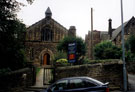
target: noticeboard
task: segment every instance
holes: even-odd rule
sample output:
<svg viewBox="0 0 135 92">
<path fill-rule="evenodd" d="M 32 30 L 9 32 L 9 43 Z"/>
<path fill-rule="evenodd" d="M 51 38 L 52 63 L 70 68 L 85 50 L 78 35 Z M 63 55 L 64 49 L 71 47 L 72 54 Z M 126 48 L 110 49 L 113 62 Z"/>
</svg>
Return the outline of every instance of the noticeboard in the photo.
<svg viewBox="0 0 135 92">
<path fill-rule="evenodd" d="M 69 43 L 68 46 L 68 61 L 69 63 L 73 63 L 76 62 L 76 43 Z"/>
</svg>

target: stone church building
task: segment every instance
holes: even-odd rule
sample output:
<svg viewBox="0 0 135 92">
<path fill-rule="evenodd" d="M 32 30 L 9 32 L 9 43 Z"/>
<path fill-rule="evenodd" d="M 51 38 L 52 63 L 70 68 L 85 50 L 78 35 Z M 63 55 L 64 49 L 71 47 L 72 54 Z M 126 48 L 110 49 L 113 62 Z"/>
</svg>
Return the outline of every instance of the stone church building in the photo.
<svg viewBox="0 0 135 92">
<path fill-rule="evenodd" d="M 25 41 L 26 47 L 26 55 L 28 60 L 33 62 L 35 65 L 40 66 L 49 65 L 53 65 L 53 58 L 57 51 L 57 45 L 61 39 L 62 40 L 65 36 L 76 36 L 76 30 L 75 26 L 70 26 L 69 30 L 64 27 L 59 23 L 52 18 L 52 13 L 49 7 L 48 7 L 45 13 L 45 18 L 28 27 L 26 34 L 26 43 Z M 87 51 L 86 56 L 87 57 L 90 59 L 94 59 L 94 54 L 93 50 L 94 46 L 102 41 L 106 40 L 110 40 L 111 41 L 115 44 L 117 45 L 121 45 L 121 25 L 117 28 L 112 28 L 112 21 L 110 18 L 108 21 L 108 31 L 97 31 L 99 30 L 89 31 L 88 33 L 85 37 L 85 42 L 87 47 Z M 124 23 L 125 34 L 125 41 L 130 34 L 135 34 L 135 19 L 133 16 L 131 19 Z"/>
<path fill-rule="evenodd" d="M 53 65 L 53 61 L 52 61 L 57 51 L 57 45 L 59 42 L 61 40 L 66 36 L 70 35 L 75 36 L 76 36 L 76 30 L 75 26 L 70 26 L 69 30 L 64 27 L 59 23 L 52 18 L 52 13 L 49 7 L 48 7 L 45 13 L 45 18 L 44 18 L 41 20 L 37 22 L 29 27 L 28 28 L 26 34 L 26 40 L 25 45 L 26 43 L 26 52 L 27 58 L 28 60 L 33 62 L 35 65 L 40 66 L 49 65 Z"/>
</svg>

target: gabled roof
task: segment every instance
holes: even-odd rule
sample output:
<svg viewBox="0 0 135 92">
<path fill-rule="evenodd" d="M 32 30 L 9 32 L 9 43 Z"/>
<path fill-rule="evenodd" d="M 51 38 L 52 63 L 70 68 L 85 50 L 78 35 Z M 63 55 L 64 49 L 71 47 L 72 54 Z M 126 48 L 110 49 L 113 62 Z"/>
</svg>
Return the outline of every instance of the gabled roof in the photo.
<svg viewBox="0 0 135 92">
<path fill-rule="evenodd" d="M 43 25 L 44 25 L 46 20 L 47 22 L 48 20 L 46 17 L 42 19 L 28 27 L 27 29 L 31 29 L 30 30 L 38 26 L 42 27 L 40 26 Z M 60 27 L 62 29 L 68 31 L 65 27 L 56 21 L 52 18 L 50 18 L 49 21 L 53 22 L 53 25 L 57 26 L 56 25 Z M 48 7 L 45 13 L 48 14 L 52 14 L 52 13 L 49 7 Z M 47 15 L 46 14 L 46 16 L 47 16 Z"/>
<path fill-rule="evenodd" d="M 26 29 L 30 30 L 38 26 L 40 26 L 44 24 L 46 22 L 43 22 L 47 19 L 45 18 L 44 18 L 39 21 L 33 24 Z M 55 24 L 54 25 L 60 26 L 58 27 L 62 27 L 60 28 L 66 31 L 68 31 L 68 29 L 67 29 L 62 25 L 56 21 L 52 18 L 49 20 L 51 21 Z"/>
<path fill-rule="evenodd" d="M 111 40 L 113 41 L 119 34 L 119 32 L 120 34 L 122 30 L 122 26 L 121 24 L 118 28 L 113 31 Z M 124 28 L 130 23 L 131 20 L 132 22 L 132 19 L 135 19 L 133 16 L 131 19 L 123 24 Z"/>
<path fill-rule="evenodd" d="M 121 30 L 122 25 L 118 27 L 117 29 L 113 31 L 112 36 L 112 40 L 111 38 L 112 42 L 118 35 L 122 30 L 122 28 Z M 128 23 L 129 22 L 125 22 L 123 25 L 125 27 Z"/>
</svg>

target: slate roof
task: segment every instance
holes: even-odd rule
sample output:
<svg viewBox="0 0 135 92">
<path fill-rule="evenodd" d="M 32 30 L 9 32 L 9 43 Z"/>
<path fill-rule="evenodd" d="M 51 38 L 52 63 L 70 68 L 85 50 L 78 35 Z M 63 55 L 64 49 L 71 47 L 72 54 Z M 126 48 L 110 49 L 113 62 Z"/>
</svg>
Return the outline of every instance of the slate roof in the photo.
<svg viewBox="0 0 135 92">
<path fill-rule="evenodd" d="M 27 29 L 29 29 L 33 28 L 37 26 L 40 26 L 46 22 L 44 22 L 46 19 L 46 17 L 42 19 L 28 27 Z M 52 18 L 49 20 L 53 21 L 54 25 L 60 26 L 61 28 L 62 29 L 68 31 L 68 29 L 67 29 L 62 25 Z M 49 7 L 48 7 L 45 13 L 48 14 L 48 13 L 52 13 Z"/>
<path fill-rule="evenodd" d="M 115 30 L 113 31 L 112 36 L 112 40 L 111 38 L 112 42 L 119 34 L 119 32 L 120 34 L 122 30 L 121 26 L 122 28 L 122 25 L 120 26 Z M 124 28 L 129 24 L 133 22 L 135 22 L 135 20 L 134 15 L 131 19 L 123 24 Z"/>
<path fill-rule="evenodd" d="M 117 29 L 113 31 L 111 40 L 113 41 L 119 34 L 122 30 L 122 27 L 121 29 L 122 26 L 122 25 L 117 28 Z M 126 22 L 123 24 L 124 28 L 128 23 L 129 22 Z"/>
</svg>

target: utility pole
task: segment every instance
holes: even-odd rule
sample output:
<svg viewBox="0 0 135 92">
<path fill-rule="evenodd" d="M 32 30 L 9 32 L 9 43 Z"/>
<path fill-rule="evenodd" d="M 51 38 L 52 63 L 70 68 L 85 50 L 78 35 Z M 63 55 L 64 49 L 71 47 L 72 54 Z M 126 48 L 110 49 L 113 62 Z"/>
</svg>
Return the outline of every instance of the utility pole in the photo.
<svg viewBox="0 0 135 92">
<path fill-rule="evenodd" d="M 93 59 L 93 8 L 91 8 L 91 59 Z"/>
<path fill-rule="evenodd" d="M 121 25 L 122 29 L 122 35 L 121 33 L 122 37 L 122 54 L 123 68 L 123 76 L 124 88 L 124 92 L 127 92 L 127 79 L 126 66 L 125 57 L 125 53 L 124 40 L 124 31 L 123 18 L 123 0 L 121 0 L 121 21 L 122 27 Z"/>
</svg>

